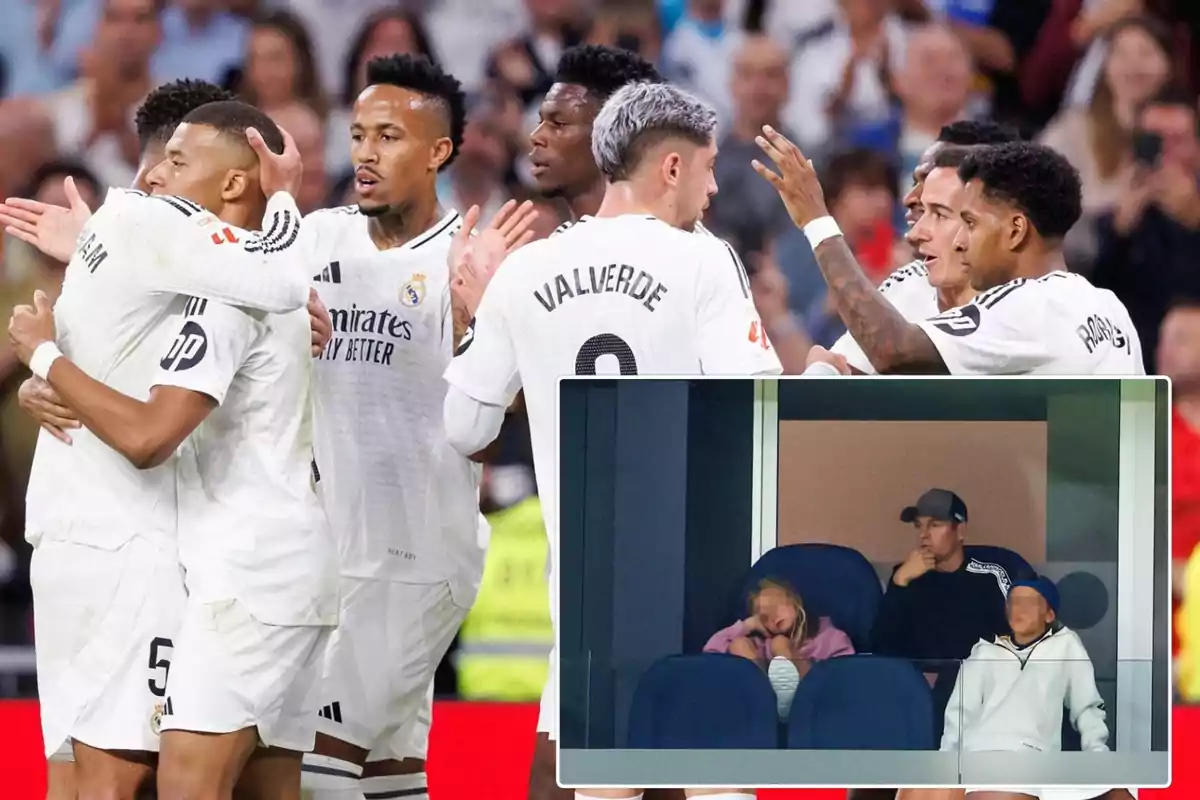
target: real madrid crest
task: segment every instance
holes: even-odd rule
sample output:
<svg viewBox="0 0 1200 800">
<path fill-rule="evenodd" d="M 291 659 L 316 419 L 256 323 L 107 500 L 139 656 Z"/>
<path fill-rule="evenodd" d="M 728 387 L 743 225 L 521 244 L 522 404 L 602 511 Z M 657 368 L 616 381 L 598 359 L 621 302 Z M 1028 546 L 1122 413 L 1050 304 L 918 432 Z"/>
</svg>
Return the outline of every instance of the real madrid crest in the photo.
<svg viewBox="0 0 1200 800">
<path fill-rule="evenodd" d="M 399 298 L 402 305 L 409 307 L 416 307 L 420 305 L 425 298 L 426 292 L 426 276 L 421 273 L 414 273 L 409 281 L 401 289 Z"/>
<path fill-rule="evenodd" d="M 150 724 L 151 730 L 154 735 L 160 735 L 161 729 L 161 724 L 165 711 L 165 705 L 162 703 L 156 703 L 150 719 Z"/>
</svg>

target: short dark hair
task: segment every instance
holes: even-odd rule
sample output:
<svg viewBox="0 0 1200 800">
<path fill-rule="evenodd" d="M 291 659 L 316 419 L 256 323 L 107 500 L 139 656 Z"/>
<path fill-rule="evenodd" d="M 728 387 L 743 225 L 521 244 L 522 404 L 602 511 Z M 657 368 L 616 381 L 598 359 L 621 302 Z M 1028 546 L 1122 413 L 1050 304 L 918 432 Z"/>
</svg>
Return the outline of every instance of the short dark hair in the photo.
<svg viewBox="0 0 1200 800">
<path fill-rule="evenodd" d="M 225 100 L 206 104 L 192 111 L 182 121 L 189 124 L 207 125 L 222 133 L 245 140 L 245 134 L 248 128 L 256 129 L 269 149 L 276 154 L 282 153 L 285 147 L 283 135 L 278 125 L 262 111 L 244 102 L 233 100 Z"/>
<path fill-rule="evenodd" d="M 367 69 L 367 86 L 378 85 L 390 85 L 403 88 L 436 99 L 444 106 L 452 148 L 451 153 L 440 169 L 445 169 L 455 160 L 462 143 L 466 120 L 466 97 L 460 82 L 427 57 L 422 55 L 397 54 L 370 60 Z"/>
<path fill-rule="evenodd" d="M 958 169 L 959 178 L 965 183 L 979 179 L 986 195 L 1012 205 L 1025 214 L 1042 237 L 1051 240 L 1061 239 L 1075 225 L 1082 213 L 1081 186 L 1079 174 L 1066 158 L 1050 147 L 1032 142 L 1018 142 L 973 149 Z"/>
<path fill-rule="evenodd" d="M 135 125 L 140 147 L 143 152 L 150 143 L 162 144 L 169 140 L 175 129 L 189 113 L 209 103 L 231 100 L 235 96 L 220 87 L 202 80 L 184 79 L 163 84 L 152 90 L 137 110 L 135 117 Z"/>
<path fill-rule="evenodd" d="M 965 160 L 968 155 L 976 149 L 976 146 L 948 145 L 938 150 L 932 162 L 934 168 L 951 168 L 958 169 Z"/>
<path fill-rule="evenodd" d="M 856 186 L 872 188 L 885 188 L 894 196 L 898 194 L 899 177 L 895 167 L 889 160 L 872 150 L 861 148 L 856 148 L 837 153 L 830 158 L 825 168 L 822 184 L 830 203 L 835 203 L 847 189 Z"/>
<path fill-rule="evenodd" d="M 1021 141 L 1019 133 L 1010 127 L 988 120 L 979 121 L 971 120 L 963 120 L 950 123 L 940 130 L 937 141 L 946 144 L 964 146 L 971 146 L 993 144 L 1002 144 Z"/>
<path fill-rule="evenodd" d="M 93 172 L 80 162 L 74 160 L 65 159 L 50 161 L 38 167 L 30 178 L 20 196 L 33 199 L 45 183 L 53 178 L 61 178 L 72 177 L 77 184 L 84 184 L 80 188 L 90 189 L 97 199 L 103 201 L 104 191 L 98 179 Z"/>
<path fill-rule="evenodd" d="M 584 44 L 568 48 L 561 56 L 556 69 L 555 82 L 582 86 L 602 104 L 619 89 L 630 83 L 640 82 L 663 83 L 664 78 L 651 63 L 633 51 L 593 44 Z"/>
</svg>

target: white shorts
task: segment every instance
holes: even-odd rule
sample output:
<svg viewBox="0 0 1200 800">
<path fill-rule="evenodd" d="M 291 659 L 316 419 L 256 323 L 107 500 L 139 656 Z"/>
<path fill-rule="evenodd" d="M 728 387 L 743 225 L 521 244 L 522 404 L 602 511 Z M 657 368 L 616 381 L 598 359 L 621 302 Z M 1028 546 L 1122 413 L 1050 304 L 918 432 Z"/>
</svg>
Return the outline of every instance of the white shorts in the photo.
<svg viewBox="0 0 1200 800">
<path fill-rule="evenodd" d="M 115 550 L 43 538 L 35 549 L 30 573 L 34 599 L 37 673 L 44 744 L 48 759 L 75 740 L 102 750 L 158 751 L 158 721 L 164 702 L 173 641 L 179 627 L 186 595 L 176 554 L 141 536 L 135 536 Z"/>
<path fill-rule="evenodd" d="M 414 584 L 343 577 L 340 584 L 340 623 L 330 638 L 325 654 L 319 704 L 318 731 L 370 752 L 369 761 L 425 757 L 432 704 L 432 684 L 436 669 L 469 611 L 455 603 L 448 583 Z"/>
<path fill-rule="evenodd" d="M 541 696 L 539 717 L 537 728 L 537 733 L 548 733 L 551 741 L 557 741 L 559 736 L 558 679 L 556 652 L 553 648 L 549 656 L 550 664 L 546 682 Z"/>
<path fill-rule="evenodd" d="M 206 602 L 188 601 L 176 643 L 161 729 L 214 733 L 228 733 L 257 726 L 260 741 L 267 746 L 305 752 L 313 750 L 317 722 L 313 714 L 322 655 L 332 628 L 320 626 L 280 626 L 261 623 L 237 600 Z"/>
</svg>

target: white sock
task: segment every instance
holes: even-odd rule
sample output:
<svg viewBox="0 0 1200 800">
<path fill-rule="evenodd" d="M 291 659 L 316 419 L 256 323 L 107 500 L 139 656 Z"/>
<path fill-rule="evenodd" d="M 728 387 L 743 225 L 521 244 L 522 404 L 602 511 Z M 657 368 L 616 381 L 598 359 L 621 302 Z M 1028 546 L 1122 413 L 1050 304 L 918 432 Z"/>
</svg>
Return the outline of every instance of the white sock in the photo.
<svg viewBox="0 0 1200 800">
<path fill-rule="evenodd" d="M 577 791 L 575 794 L 575 800 L 610 800 L 606 798 L 598 798 L 592 795 L 585 794 Z M 643 792 L 638 794 L 629 796 L 628 800 L 642 800 L 643 796 Z"/>
<path fill-rule="evenodd" d="M 407 774 L 370 777 L 361 779 L 360 784 L 365 800 L 429 800 L 427 776 L 425 772 Z"/>
<path fill-rule="evenodd" d="M 360 786 L 361 766 L 334 758 L 306 752 L 303 758 L 301 781 L 301 800 L 363 800 L 363 791 Z"/>
</svg>

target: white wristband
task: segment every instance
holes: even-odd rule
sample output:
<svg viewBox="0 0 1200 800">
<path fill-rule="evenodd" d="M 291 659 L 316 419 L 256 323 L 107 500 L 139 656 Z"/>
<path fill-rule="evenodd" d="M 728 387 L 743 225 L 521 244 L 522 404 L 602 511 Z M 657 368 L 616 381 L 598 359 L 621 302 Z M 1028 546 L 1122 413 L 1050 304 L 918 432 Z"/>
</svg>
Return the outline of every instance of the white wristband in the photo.
<svg viewBox="0 0 1200 800">
<path fill-rule="evenodd" d="M 822 242 L 843 234 L 832 216 L 825 216 L 813 220 L 804 226 L 803 231 L 814 251 Z"/>
<path fill-rule="evenodd" d="M 32 354 L 29 365 L 31 371 L 34 375 L 43 380 L 47 379 L 48 372 L 53 362 L 62 356 L 61 352 L 53 341 L 47 341 L 39 345 Z"/>
<path fill-rule="evenodd" d="M 807 367 L 803 374 L 806 375 L 831 376 L 841 376 L 842 374 L 834 365 L 823 361 L 818 361 Z"/>
</svg>

